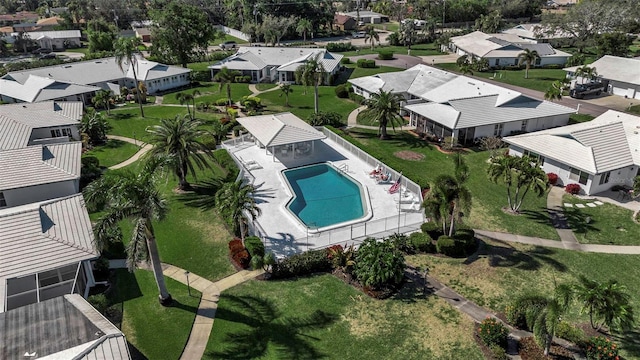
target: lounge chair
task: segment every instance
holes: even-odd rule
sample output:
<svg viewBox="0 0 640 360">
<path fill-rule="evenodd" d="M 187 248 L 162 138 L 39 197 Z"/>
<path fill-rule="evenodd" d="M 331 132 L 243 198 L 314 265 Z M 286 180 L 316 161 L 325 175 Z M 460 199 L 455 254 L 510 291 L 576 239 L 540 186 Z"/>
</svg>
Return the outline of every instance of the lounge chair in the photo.
<svg viewBox="0 0 640 360">
<path fill-rule="evenodd" d="M 377 177 L 376 176 L 376 180 L 377 184 L 386 184 L 394 182 L 390 173 L 385 173 L 387 174 L 383 174 Z"/>
<path fill-rule="evenodd" d="M 238 156 L 238 158 L 242 164 L 247 170 L 252 171 L 250 170 L 262 169 L 262 167 L 259 163 L 254 160 L 245 161 L 242 157 Z"/>
</svg>

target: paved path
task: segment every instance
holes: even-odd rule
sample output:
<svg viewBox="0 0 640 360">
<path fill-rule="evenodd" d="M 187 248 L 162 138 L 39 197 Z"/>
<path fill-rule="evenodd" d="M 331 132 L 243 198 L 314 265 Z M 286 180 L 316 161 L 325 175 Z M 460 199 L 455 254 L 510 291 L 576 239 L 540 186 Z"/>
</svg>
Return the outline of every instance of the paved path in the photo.
<svg viewBox="0 0 640 360">
<path fill-rule="evenodd" d="M 562 243 L 567 249 L 576 250 L 580 250 L 580 245 L 575 235 L 568 224 L 566 216 L 564 214 L 563 201 L 564 191 L 562 187 L 552 186 L 547 197 L 547 209 L 550 215 L 550 219 L 560 238 Z"/>
<path fill-rule="evenodd" d="M 152 148 L 152 144 L 145 144 L 141 141 L 125 137 L 113 135 L 107 135 L 107 138 L 127 142 L 133 144 L 137 146 L 143 145 L 141 149 L 137 152 L 130 158 L 118 164 L 109 167 L 110 170 L 120 169 L 133 163 L 138 160 Z"/>
<path fill-rule="evenodd" d="M 252 84 L 249 85 L 249 89 L 252 93 L 251 96 L 256 96 L 262 93 L 270 92 L 272 91 L 276 91 L 280 89 L 280 87 L 279 85 L 269 89 L 265 90 L 259 90 L 257 87 L 257 85 L 252 83 Z"/>
</svg>

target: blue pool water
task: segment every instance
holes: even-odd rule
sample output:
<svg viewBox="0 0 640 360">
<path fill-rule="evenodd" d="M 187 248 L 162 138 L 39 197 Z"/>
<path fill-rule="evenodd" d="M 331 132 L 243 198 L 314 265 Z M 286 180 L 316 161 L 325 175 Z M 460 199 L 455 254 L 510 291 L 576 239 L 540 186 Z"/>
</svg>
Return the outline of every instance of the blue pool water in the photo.
<svg viewBox="0 0 640 360">
<path fill-rule="evenodd" d="M 330 165 L 326 164 L 319 164 L 283 171 L 285 177 L 294 193 L 294 199 L 287 205 L 290 211 L 309 227 L 324 227 L 360 218 L 364 216 L 364 208 L 359 185 Z"/>
</svg>

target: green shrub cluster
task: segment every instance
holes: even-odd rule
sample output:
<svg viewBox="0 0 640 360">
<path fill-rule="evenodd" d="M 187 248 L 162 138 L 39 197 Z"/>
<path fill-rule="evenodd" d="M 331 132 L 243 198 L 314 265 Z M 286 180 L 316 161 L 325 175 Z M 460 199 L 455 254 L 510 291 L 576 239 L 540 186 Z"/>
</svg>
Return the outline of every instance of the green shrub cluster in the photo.
<svg viewBox="0 0 640 360">
<path fill-rule="evenodd" d="M 350 43 L 331 43 L 331 42 L 327 44 L 326 49 L 327 51 L 334 52 L 343 52 L 352 51 L 356 50 L 355 46 L 354 46 Z"/>
<path fill-rule="evenodd" d="M 363 59 L 359 59 L 356 64 L 358 68 L 376 68 L 376 64 L 375 60 Z"/>
<path fill-rule="evenodd" d="M 228 104 L 228 99 L 226 98 L 220 98 L 215 101 L 215 105 L 218 106 L 224 106 Z"/>
<path fill-rule="evenodd" d="M 218 164 L 223 168 L 229 173 L 228 178 L 235 179 L 239 173 L 239 169 L 229 153 L 224 149 L 218 149 L 213 152 L 214 160 Z"/>
<path fill-rule="evenodd" d="M 265 249 L 264 245 L 261 240 L 261 239 L 255 236 L 251 236 L 244 239 L 244 245 L 247 250 L 252 257 L 263 257 L 265 254 Z"/>
<path fill-rule="evenodd" d="M 619 360 L 619 356 L 618 353 L 619 349 L 618 345 L 607 338 L 603 336 L 591 337 L 587 342 L 585 350 L 588 360 Z"/>
<path fill-rule="evenodd" d="M 463 242 L 457 241 L 453 238 L 448 236 L 443 235 L 438 238 L 436 245 L 437 251 L 442 254 L 448 256 L 454 257 L 458 257 L 463 256 L 465 252 Z"/>
<path fill-rule="evenodd" d="M 516 300 L 505 308 L 505 315 L 509 324 L 517 328 L 529 331 L 533 330 L 533 323 L 535 319 L 533 315 L 539 312 L 539 310 L 546 306 L 547 301 L 548 300 L 541 296 L 530 297 L 532 296 L 526 296 Z"/>
<path fill-rule="evenodd" d="M 348 98 L 349 96 L 349 92 L 345 84 L 339 84 L 341 85 L 337 85 L 335 89 L 336 96 L 339 98 Z"/>
<path fill-rule="evenodd" d="M 244 76 L 235 76 L 234 81 L 236 83 L 249 83 L 251 80 L 251 76 L 246 75 Z"/>
<path fill-rule="evenodd" d="M 489 346 L 489 348 L 493 355 L 493 359 L 496 360 L 508 360 L 509 358 L 506 351 L 503 347 L 500 346 L 495 344 L 493 344 Z"/>
<path fill-rule="evenodd" d="M 383 60 L 392 60 L 394 55 L 393 51 L 387 50 L 380 50 L 378 54 L 378 59 Z"/>
<path fill-rule="evenodd" d="M 211 72 L 208 70 L 193 70 L 189 73 L 189 77 L 190 81 L 195 82 L 206 82 L 211 81 Z"/>
<path fill-rule="evenodd" d="M 97 310 L 104 315 L 110 305 L 110 301 L 109 300 L 105 295 L 106 294 L 95 294 L 97 295 L 92 295 L 88 297 L 87 301 Z"/>
<path fill-rule="evenodd" d="M 342 63 L 340 64 L 351 64 L 352 62 L 349 57 L 346 57 L 346 56 L 342 58 L 340 62 Z"/>
<path fill-rule="evenodd" d="M 327 255 L 327 250 L 312 250 L 302 253 L 294 255 L 276 263 L 273 267 L 273 272 L 272 274 L 274 278 L 287 278 L 311 274 L 317 272 L 326 272 L 331 270 L 331 262 Z"/>
<path fill-rule="evenodd" d="M 436 251 L 436 246 L 433 244 L 432 239 L 427 233 L 415 232 L 409 236 L 409 241 L 414 251 L 420 253 L 432 253 Z"/>
<path fill-rule="evenodd" d="M 350 99 L 358 104 L 362 104 L 364 101 L 365 100 L 363 96 L 356 94 L 353 92 L 349 92 L 349 99 Z"/>
<path fill-rule="evenodd" d="M 555 336 L 565 339 L 573 343 L 577 344 L 583 342 L 585 338 L 585 335 L 583 330 L 574 326 L 567 322 L 562 319 L 558 324 L 556 328 L 556 332 Z"/>
<path fill-rule="evenodd" d="M 509 332 L 507 328 L 498 320 L 492 317 L 488 317 L 481 322 L 478 328 L 478 335 L 487 346 L 496 345 L 506 349 L 507 343 L 507 337 Z"/>
<path fill-rule="evenodd" d="M 401 251 L 396 248 L 392 240 L 388 238 L 382 241 L 377 241 L 376 239 L 368 238 L 363 241 L 358 250 L 356 256 L 354 272 L 358 280 L 363 286 L 377 289 L 385 287 L 398 285 L 404 277 L 405 263 L 404 257 Z"/>
<path fill-rule="evenodd" d="M 466 229 L 462 228 L 455 231 L 453 238 L 458 244 L 458 246 L 462 248 L 464 255 L 469 255 L 475 252 L 477 244 L 475 238 L 475 231 L 471 229 Z"/>
<path fill-rule="evenodd" d="M 443 235 L 442 229 L 442 225 L 434 222 L 433 221 L 429 221 L 422 224 L 421 227 L 422 232 L 429 234 L 429 236 L 433 239 L 437 239 L 441 236 Z"/>
</svg>

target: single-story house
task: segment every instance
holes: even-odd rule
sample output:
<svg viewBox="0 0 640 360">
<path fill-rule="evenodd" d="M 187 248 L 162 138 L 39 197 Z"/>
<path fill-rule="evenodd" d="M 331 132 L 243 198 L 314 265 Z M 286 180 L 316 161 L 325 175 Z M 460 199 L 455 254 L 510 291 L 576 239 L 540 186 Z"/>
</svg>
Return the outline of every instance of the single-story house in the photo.
<svg viewBox="0 0 640 360">
<path fill-rule="evenodd" d="M 640 58 L 626 58 L 608 55 L 605 55 L 588 66 L 595 69 L 597 73 L 597 78 L 610 81 L 607 91 L 611 94 L 633 99 L 640 99 Z M 576 71 L 580 66 L 565 68 L 568 77 L 576 78 Z M 577 77 L 576 81 L 583 82 L 583 78 Z"/>
<path fill-rule="evenodd" d="M 21 11 L 14 14 L 0 14 L 0 26 L 4 26 L 11 25 L 23 22 L 35 22 L 39 19 L 39 15 L 35 12 L 25 11 Z"/>
<path fill-rule="evenodd" d="M 3 171 L 3 175 L 0 179 L 0 208 L 6 208 L 73 195 L 79 192 L 79 181 L 81 173 L 81 164 L 82 144 L 78 141 L 65 143 L 44 145 L 36 145 L 18 149 L 4 150 L 0 151 L 0 167 Z"/>
<path fill-rule="evenodd" d="M 64 19 L 58 16 L 51 16 L 53 17 L 43 18 L 37 21 L 37 26 L 40 31 L 50 31 L 54 30 L 57 26 L 61 25 L 64 21 Z"/>
<path fill-rule="evenodd" d="M 460 144 L 470 144 L 483 137 L 494 136 L 499 137 L 521 132 L 527 132 L 566 125 L 570 115 L 576 110 L 549 102 L 531 98 L 519 92 L 464 76 L 454 74 L 425 65 L 419 64 L 403 72 L 382 74 L 349 80 L 355 93 L 367 98 L 381 89 L 400 94 L 407 100 L 403 102 L 403 109 L 410 114 L 410 124 L 416 127 L 416 131 L 433 135 L 443 139 L 453 137 Z"/>
<path fill-rule="evenodd" d="M 12 26 L 14 33 L 29 32 L 40 30 L 39 29 L 36 22 L 25 22 L 24 23 L 20 23 L 14 24 Z"/>
<path fill-rule="evenodd" d="M 533 51 L 537 51 L 539 57 L 533 66 L 556 65 L 564 65 L 571 54 L 554 49 L 551 45 L 545 43 L 539 44 L 523 39 L 516 35 L 510 34 L 486 34 L 480 31 L 476 31 L 465 35 L 452 37 L 447 49 L 461 56 L 466 55 L 479 59 L 483 58 L 488 60 L 490 67 L 507 66 L 517 66 L 519 63 L 519 56 L 526 49 Z"/>
<path fill-rule="evenodd" d="M 547 31 L 548 28 L 540 24 L 524 23 L 502 31 L 503 34 L 508 34 L 517 36 L 525 41 L 540 43 L 547 43 L 551 40 L 564 39 L 572 37 L 572 35 L 558 31 L 551 34 Z"/>
<path fill-rule="evenodd" d="M 81 34 L 80 30 L 60 30 L 58 31 L 36 31 L 26 32 L 25 35 L 38 43 L 40 48 L 52 50 L 63 50 L 67 48 L 76 48 L 81 47 Z"/>
<path fill-rule="evenodd" d="M 375 12 L 367 10 L 361 10 L 360 12 L 355 11 L 339 13 L 339 14 L 349 16 L 360 21 L 366 24 L 377 24 L 387 22 L 389 22 L 389 16 L 385 15 Z"/>
<path fill-rule="evenodd" d="M 340 61 L 343 57 L 343 55 L 332 53 L 320 48 L 269 47 L 240 47 L 234 55 L 230 56 L 215 64 L 208 67 L 211 71 L 212 77 L 223 67 L 241 72 L 244 76 L 251 76 L 251 82 L 267 82 L 290 83 L 295 82 L 295 73 L 296 69 L 304 64 L 307 60 L 318 58 L 326 73 L 326 77 L 325 82 L 328 83 L 331 76 L 337 73 L 340 69 Z"/>
<path fill-rule="evenodd" d="M 72 140 L 80 141 L 78 126 L 83 113 L 83 104 L 79 102 L 63 102 L 47 101 L 33 104 L 28 103 L 0 105 L 0 150 L 19 149 L 29 146 L 68 142 Z"/>
<path fill-rule="evenodd" d="M 140 39 L 142 42 L 146 43 L 150 43 L 151 41 L 151 31 L 150 29 L 145 27 L 140 27 L 142 28 L 134 28 L 135 33 L 136 37 Z"/>
<path fill-rule="evenodd" d="M 76 84 L 35 75 L 29 75 L 23 83 L 0 78 L 0 100 L 9 103 L 18 103 L 22 102 L 33 103 L 52 100 L 57 101 L 80 101 L 87 104 L 97 91 L 102 89 L 96 86 Z"/>
<path fill-rule="evenodd" d="M 540 159 L 543 170 L 547 173 L 554 173 L 558 175 L 558 184 L 564 186 L 574 183 L 580 185 L 583 193 L 589 195 L 605 191 L 616 185 L 633 186 L 634 178 L 640 174 L 640 155 L 639 151 L 640 137 L 640 117 L 612 110 L 609 110 L 591 121 L 531 133 L 503 138 L 509 145 L 509 153 L 516 156 L 529 155 Z"/>
<path fill-rule="evenodd" d="M 355 30 L 356 28 L 357 23 L 355 19 L 353 17 L 336 13 L 335 15 L 334 13 L 334 25 L 339 29 L 343 31 L 348 31 Z"/>
<path fill-rule="evenodd" d="M 555 8 L 560 7 L 567 7 L 572 6 L 578 3 L 579 0 L 548 0 L 546 6 L 547 4 L 547 7 Z"/>
<path fill-rule="evenodd" d="M 120 69 L 114 57 L 69 63 L 19 71 L 10 72 L 0 79 L 12 81 L 24 85 L 31 75 L 43 78 L 49 78 L 64 84 L 88 85 L 111 91 L 115 94 L 119 94 L 122 86 L 131 88 L 136 87 L 133 75 L 134 65 L 138 80 L 145 85 L 149 94 L 153 94 L 158 92 L 186 86 L 190 83 L 189 74 L 191 70 L 176 66 L 166 65 L 140 58 L 133 64 L 124 63 L 124 71 Z M 4 85 L 0 89 L 0 95 L 5 95 L 5 88 L 10 88 Z M 85 103 L 89 103 L 89 98 L 85 97 Z"/>
<path fill-rule="evenodd" d="M 130 360 L 131 356 L 128 347 L 127 341 L 123 333 L 83 298 L 76 294 L 69 294 L 11 310 L 0 314 L 0 352 L 5 360 L 44 359 L 105 360 Z"/>
<path fill-rule="evenodd" d="M 81 194 L 15 207 L 0 209 L 0 313 L 67 294 L 78 293 L 87 298 L 90 287 L 95 285 L 90 261 L 97 259 L 99 254 L 95 246 L 92 226 Z"/>
</svg>

